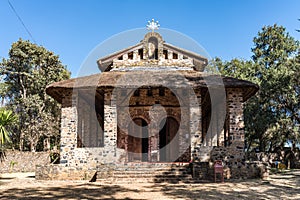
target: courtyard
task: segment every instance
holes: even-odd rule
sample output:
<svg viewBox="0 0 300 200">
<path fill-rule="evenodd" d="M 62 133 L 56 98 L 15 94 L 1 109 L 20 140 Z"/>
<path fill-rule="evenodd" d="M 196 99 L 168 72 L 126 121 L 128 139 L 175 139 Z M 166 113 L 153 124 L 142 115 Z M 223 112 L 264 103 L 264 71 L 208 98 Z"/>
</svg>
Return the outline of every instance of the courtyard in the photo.
<svg viewBox="0 0 300 200">
<path fill-rule="evenodd" d="M 231 180 L 224 183 L 213 183 L 187 184 L 152 184 L 148 183 L 140 184 L 102 184 L 99 182 L 91 183 L 87 181 L 37 181 L 34 177 L 34 173 L 12 173 L 2 174 L 0 178 L 0 198 L 3 199 L 161 199 L 239 199 L 300 199 L 300 170 L 288 170 L 271 174 L 268 180 L 255 179 L 243 180 Z"/>
</svg>

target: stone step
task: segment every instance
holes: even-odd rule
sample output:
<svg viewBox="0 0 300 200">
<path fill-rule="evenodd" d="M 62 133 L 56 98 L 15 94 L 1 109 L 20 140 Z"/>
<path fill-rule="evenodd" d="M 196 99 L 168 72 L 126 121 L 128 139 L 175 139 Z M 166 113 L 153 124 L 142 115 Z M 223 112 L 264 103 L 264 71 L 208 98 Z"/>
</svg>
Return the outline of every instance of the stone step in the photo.
<svg viewBox="0 0 300 200">
<path fill-rule="evenodd" d="M 141 178 L 135 178 L 133 177 L 129 178 L 125 178 L 118 177 L 114 178 L 104 178 L 106 179 L 97 178 L 97 182 L 106 183 L 145 183 L 162 183 L 166 182 L 171 183 L 180 183 L 178 182 L 187 183 L 194 183 L 198 181 L 188 177 L 184 178 L 179 178 L 175 177 L 171 178 L 172 177 L 163 177 L 159 178 L 155 177 Z"/>
<path fill-rule="evenodd" d="M 195 182 L 191 175 L 191 171 L 188 164 L 183 165 L 163 163 L 130 163 L 125 165 L 113 166 L 99 166 L 97 169 L 97 182 L 108 183 L 127 183 L 136 182 L 140 183 L 147 182 L 168 182 L 172 183 L 185 182 Z"/>
<path fill-rule="evenodd" d="M 97 183 L 98 182 L 105 184 L 114 184 L 118 183 L 122 184 L 122 183 L 126 184 L 137 183 L 207 183 L 212 181 L 200 179 L 194 179 L 190 177 L 188 178 L 157 178 L 153 177 L 151 178 L 111 178 L 101 179 L 97 179 Z"/>
<path fill-rule="evenodd" d="M 158 175 L 156 174 L 172 175 L 180 175 L 191 174 L 190 172 L 186 171 L 180 172 L 176 171 L 172 172 L 168 171 L 154 171 L 150 173 L 148 171 L 147 173 L 143 171 L 115 171 L 113 172 L 108 173 L 102 172 L 98 172 L 98 174 L 101 174 L 106 175 L 104 174 L 117 175 L 123 174 L 130 175 L 149 175 L 153 174 Z"/>
<path fill-rule="evenodd" d="M 186 182 L 190 182 L 194 181 L 191 175 L 192 174 L 165 174 L 161 173 L 149 174 L 143 173 L 145 174 L 137 174 L 133 173 L 125 174 L 120 173 L 120 174 L 115 173 L 115 174 L 106 175 L 102 176 L 101 174 L 97 174 L 97 182 L 111 182 L 116 183 L 123 182 L 127 183 L 132 182 L 179 182 L 181 181 Z"/>
<path fill-rule="evenodd" d="M 144 171 L 126 170 L 127 171 L 120 170 L 117 170 L 113 171 L 99 171 L 97 172 L 99 176 L 100 174 L 103 175 L 120 175 L 124 174 L 129 175 L 156 175 L 160 174 L 169 175 L 180 175 L 191 174 L 191 172 L 187 170 L 185 171 L 172 171 L 166 170 L 148 171 Z"/>
<path fill-rule="evenodd" d="M 126 166 L 116 166 L 118 167 L 106 168 L 97 168 L 97 171 L 105 171 L 109 170 L 118 171 L 128 171 L 132 170 L 137 171 L 167 171 L 165 170 L 172 171 L 185 171 L 191 169 L 188 167 L 144 167 Z"/>
<path fill-rule="evenodd" d="M 130 174 L 108 174 L 110 175 L 104 174 L 97 174 L 97 178 L 132 178 L 130 177 L 139 178 L 172 178 L 184 178 L 191 177 L 191 174 L 158 174 L 160 173 L 152 174 L 136 174 L 132 173 Z"/>
<path fill-rule="evenodd" d="M 191 174 L 187 173 L 178 174 L 172 173 L 143 173 L 145 174 L 139 173 L 113 173 L 105 174 L 97 173 L 97 176 L 100 177 L 119 177 L 124 176 L 128 177 L 132 176 L 137 177 L 148 177 L 165 176 L 173 177 L 186 176 L 191 176 Z"/>
<path fill-rule="evenodd" d="M 153 172 L 181 172 L 192 171 L 189 169 L 166 169 L 168 168 L 164 169 L 133 169 L 123 168 L 125 169 L 115 168 L 117 169 L 113 169 L 109 171 L 124 172 L 133 172 L 142 173 L 146 172 L 144 173 Z M 108 171 L 106 170 L 98 170 L 99 172 L 104 171 Z"/>
<path fill-rule="evenodd" d="M 189 164 L 179 164 L 181 165 L 174 164 L 170 164 L 152 163 L 142 164 L 126 163 L 128 164 L 112 165 L 113 166 L 105 165 L 103 166 L 101 165 L 96 168 L 101 169 L 104 167 L 107 168 L 131 168 L 142 169 L 149 168 L 153 169 L 166 168 L 188 168 L 189 166 Z"/>
</svg>

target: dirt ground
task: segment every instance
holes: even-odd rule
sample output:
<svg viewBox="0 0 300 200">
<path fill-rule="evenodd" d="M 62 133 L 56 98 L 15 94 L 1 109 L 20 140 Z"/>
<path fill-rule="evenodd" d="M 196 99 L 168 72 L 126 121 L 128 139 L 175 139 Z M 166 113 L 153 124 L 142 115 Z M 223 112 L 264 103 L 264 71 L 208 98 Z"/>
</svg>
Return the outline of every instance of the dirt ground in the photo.
<svg viewBox="0 0 300 200">
<path fill-rule="evenodd" d="M 271 175 L 269 179 L 263 181 L 259 179 L 228 181 L 224 183 L 179 184 L 122 184 L 114 185 L 95 183 L 90 183 L 86 181 L 36 181 L 34 178 L 34 173 L 13 173 L 0 175 L 0 199 L 88 199 L 160 199 L 158 200 L 168 199 L 238 199 L 300 199 L 300 170 L 288 171 L 279 174 Z"/>
</svg>

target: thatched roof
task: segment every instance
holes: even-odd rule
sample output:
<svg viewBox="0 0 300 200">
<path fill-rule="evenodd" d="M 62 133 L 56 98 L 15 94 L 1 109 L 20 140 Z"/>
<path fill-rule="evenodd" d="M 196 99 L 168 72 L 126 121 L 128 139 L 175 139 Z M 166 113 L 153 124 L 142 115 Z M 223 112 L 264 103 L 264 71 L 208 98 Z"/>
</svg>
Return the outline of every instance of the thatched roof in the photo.
<svg viewBox="0 0 300 200">
<path fill-rule="evenodd" d="M 201 72 L 190 70 L 182 71 L 171 70 L 159 71 L 160 70 L 154 71 L 137 70 L 128 72 L 124 71 L 116 71 L 104 72 L 97 74 L 83 77 L 75 78 L 63 81 L 53 83 L 46 88 L 47 93 L 59 102 L 62 102 L 63 94 L 66 90 L 79 89 L 96 89 L 100 90 L 104 88 L 113 88 L 117 87 L 124 88 L 150 87 L 156 87 L 183 88 L 187 87 L 198 88 L 216 87 L 235 88 L 242 88 L 244 93 L 244 102 L 258 91 L 258 86 L 255 84 L 248 81 L 223 76 L 213 75 Z"/>
</svg>

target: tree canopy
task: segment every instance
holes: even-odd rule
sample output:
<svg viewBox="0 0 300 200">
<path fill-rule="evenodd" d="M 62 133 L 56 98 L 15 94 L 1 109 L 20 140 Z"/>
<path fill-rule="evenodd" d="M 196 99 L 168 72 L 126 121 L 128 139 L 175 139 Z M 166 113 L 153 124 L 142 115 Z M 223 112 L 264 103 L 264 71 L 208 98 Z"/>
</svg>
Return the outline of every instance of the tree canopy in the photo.
<svg viewBox="0 0 300 200">
<path fill-rule="evenodd" d="M 262 151 L 270 151 L 276 147 L 282 147 L 288 142 L 294 145 L 299 142 L 299 126 L 300 122 L 299 95 L 299 79 L 300 65 L 299 42 L 297 41 L 287 33 L 284 27 L 276 25 L 270 26 L 265 26 L 253 40 L 254 46 L 252 49 L 253 56 L 250 60 L 233 59 L 230 61 L 223 61 L 216 57 L 211 64 L 211 68 L 217 68 L 221 74 L 251 81 L 259 85 L 260 89 L 257 94 L 246 103 L 244 116 L 245 120 L 245 124 L 246 140 L 248 149 L 252 146 L 256 146 Z"/>
<path fill-rule="evenodd" d="M 59 133 L 60 106 L 50 97 L 46 94 L 45 89 L 48 84 L 58 81 L 70 78 L 70 73 L 59 59 L 59 56 L 41 46 L 20 39 L 14 43 L 9 51 L 9 58 L 2 61 L 1 65 L 0 74 L 2 76 L 3 80 L 1 84 L 1 97 L 7 99 L 6 106 L 15 111 L 19 117 L 19 126 L 14 128 L 15 132 L 12 139 L 13 139 L 14 144 L 18 144 L 20 150 L 27 149 L 29 148 L 31 151 L 35 151 L 39 141 L 43 138 L 58 137 Z"/>
</svg>

